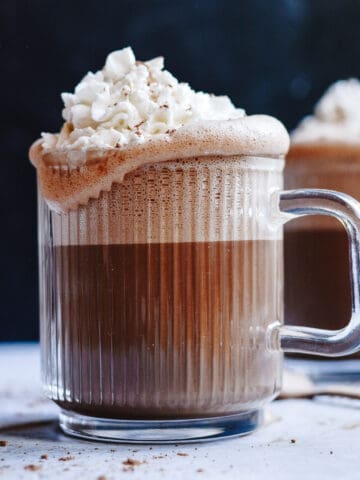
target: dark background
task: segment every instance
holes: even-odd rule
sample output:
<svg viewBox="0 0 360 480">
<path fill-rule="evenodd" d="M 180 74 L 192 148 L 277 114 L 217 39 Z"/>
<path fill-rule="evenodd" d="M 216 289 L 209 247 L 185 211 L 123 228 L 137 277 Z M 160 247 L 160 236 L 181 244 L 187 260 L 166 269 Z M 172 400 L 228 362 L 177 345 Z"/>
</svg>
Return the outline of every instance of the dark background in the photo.
<svg viewBox="0 0 360 480">
<path fill-rule="evenodd" d="M 0 340 L 32 340 L 38 336 L 36 217 L 35 173 L 27 158 L 28 146 L 44 131 L 57 131 L 62 124 L 60 92 L 71 91 L 88 70 L 96 71 L 103 66 L 105 57 L 109 51 L 131 45 L 139 59 L 145 59 L 164 54 L 167 68 L 179 79 L 190 83 L 193 88 L 230 96 L 235 104 L 245 108 L 248 113 L 265 113 L 278 116 L 291 130 L 302 116 L 310 112 L 314 103 L 328 85 L 337 79 L 360 75 L 360 0 L 179 0 L 175 1 L 131 0 L 17 0 L 0 0 L 0 154 L 0 214 L 1 218 L 0 245 Z"/>
</svg>

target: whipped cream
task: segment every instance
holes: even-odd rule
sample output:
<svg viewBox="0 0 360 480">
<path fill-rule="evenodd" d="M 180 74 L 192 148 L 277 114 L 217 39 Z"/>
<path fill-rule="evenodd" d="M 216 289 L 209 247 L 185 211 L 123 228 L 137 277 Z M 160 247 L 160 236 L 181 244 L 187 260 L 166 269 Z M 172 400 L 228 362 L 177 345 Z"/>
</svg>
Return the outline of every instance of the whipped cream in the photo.
<svg viewBox="0 0 360 480">
<path fill-rule="evenodd" d="M 63 93 L 62 98 L 64 103 L 63 116 L 65 123 L 60 134 L 42 133 L 42 146 L 44 150 L 53 148 L 66 149 L 117 148 L 140 144 L 151 138 L 169 135 L 181 127 L 201 120 L 216 121 L 236 119 L 246 116 L 244 110 L 236 108 L 227 96 L 217 96 L 192 90 L 188 84 L 179 82 L 173 75 L 164 69 L 163 57 L 159 57 L 145 62 L 136 61 L 133 51 L 129 47 L 109 54 L 103 69 L 95 73 L 89 72 L 76 87 L 74 93 Z"/>
<path fill-rule="evenodd" d="M 329 87 L 323 96 L 316 105 L 314 111 L 314 115 L 306 117 L 302 120 L 297 128 L 292 133 L 292 139 L 293 143 L 314 143 L 323 141 L 329 143 L 352 143 L 360 144 L 360 81 L 357 79 L 340 80 Z"/>
</svg>

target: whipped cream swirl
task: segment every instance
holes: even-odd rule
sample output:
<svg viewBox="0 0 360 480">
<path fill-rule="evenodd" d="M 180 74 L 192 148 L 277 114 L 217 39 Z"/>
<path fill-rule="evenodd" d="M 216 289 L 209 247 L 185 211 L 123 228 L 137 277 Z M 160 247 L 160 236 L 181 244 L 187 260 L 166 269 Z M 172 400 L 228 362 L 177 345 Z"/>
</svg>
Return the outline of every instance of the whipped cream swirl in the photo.
<svg viewBox="0 0 360 480">
<path fill-rule="evenodd" d="M 292 133 L 292 139 L 293 143 L 314 143 L 323 141 L 329 143 L 360 143 L 360 81 L 357 79 L 340 80 L 329 87 L 323 96 L 316 105 L 314 111 L 314 115 L 306 117 L 301 121 L 299 125 Z"/>
<path fill-rule="evenodd" d="M 169 135 L 179 128 L 201 120 L 229 120 L 245 117 L 244 110 L 236 108 L 227 96 L 217 96 L 201 92 L 196 92 L 186 83 L 181 83 L 170 73 L 164 69 L 163 57 L 159 57 L 145 62 L 136 61 L 133 51 L 129 47 L 109 54 L 103 69 L 95 73 L 89 72 L 76 87 L 74 93 L 63 93 L 62 98 L 64 103 L 63 116 L 65 123 L 60 134 L 42 133 L 42 149 L 60 148 L 64 149 L 111 148 L 124 147 L 142 143 L 150 138 Z"/>
</svg>

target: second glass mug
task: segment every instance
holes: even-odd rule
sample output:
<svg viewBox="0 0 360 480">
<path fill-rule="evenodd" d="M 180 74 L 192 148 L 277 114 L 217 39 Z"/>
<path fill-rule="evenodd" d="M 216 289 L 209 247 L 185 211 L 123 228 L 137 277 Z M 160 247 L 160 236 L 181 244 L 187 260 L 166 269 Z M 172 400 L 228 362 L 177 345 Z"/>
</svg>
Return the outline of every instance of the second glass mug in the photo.
<svg viewBox="0 0 360 480">
<path fill-rule="evenodd" d="M 263 407 L 280 393 L 283 351 L 338 356 L 355 352 L 360 344 L 359 291 L 359 241 L 360 207 L 354 199 L 338 192 L 313 189 L 282 191 L 284 159 L 242 156 L 224 157 L 218 156 L 179 160 L 144 166 L 128 174 L 123 181 L 87 204 L 67 213 L 58 213 L 50 209 L 39 191 L 40 311 L 41 323 L 42 375 L 47 395 L 61 407 L 60 424 L 64 431 L 75 436 L 107 441 L 158 443 L 209 440 L 249 433 L 261 424 Z M 351 262 L 352 316 L 345 329 L 333 331 L 283 325 L 283 225 L 292 218 L 312 214 L 333 216 L 341 222 L 348 233 Z M 64 169 L 49 165 L 55 175 L 64 175 Z"/>
</svg>

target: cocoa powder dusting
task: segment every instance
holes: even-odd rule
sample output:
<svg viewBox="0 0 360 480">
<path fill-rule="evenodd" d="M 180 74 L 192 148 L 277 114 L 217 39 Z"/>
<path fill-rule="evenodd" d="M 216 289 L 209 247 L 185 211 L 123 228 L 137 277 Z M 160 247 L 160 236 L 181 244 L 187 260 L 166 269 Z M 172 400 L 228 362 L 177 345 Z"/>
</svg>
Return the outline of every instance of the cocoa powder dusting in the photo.
<svg viewBox="0 0 360 480">
<path fill-rule="evenodd" d="M 142 463 L 146 463 L 135 459 L 129 458 L 128 459 L 122 462 L 124 466 L 123 469 L 124 472 L 134 471 L 134 467 L 137 466 L 141 465 Z"/>
</svg>

